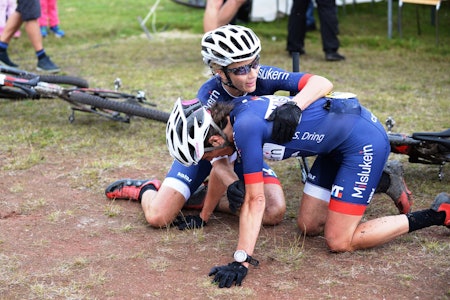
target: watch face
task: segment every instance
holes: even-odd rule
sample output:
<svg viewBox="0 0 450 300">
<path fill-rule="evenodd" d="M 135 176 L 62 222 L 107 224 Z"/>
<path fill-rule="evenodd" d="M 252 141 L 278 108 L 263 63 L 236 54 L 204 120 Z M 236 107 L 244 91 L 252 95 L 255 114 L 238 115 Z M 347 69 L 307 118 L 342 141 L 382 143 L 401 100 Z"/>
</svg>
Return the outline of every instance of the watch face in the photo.
<svg viewBox="0 0 450 300">
<path fill-rule="evenodd" d="M 234 259 L 238 262 L 245 262 L 247 258 L 247 255 L 245 251 L 241 250 L 237 250 L 234 254 Z"/>
</svg>

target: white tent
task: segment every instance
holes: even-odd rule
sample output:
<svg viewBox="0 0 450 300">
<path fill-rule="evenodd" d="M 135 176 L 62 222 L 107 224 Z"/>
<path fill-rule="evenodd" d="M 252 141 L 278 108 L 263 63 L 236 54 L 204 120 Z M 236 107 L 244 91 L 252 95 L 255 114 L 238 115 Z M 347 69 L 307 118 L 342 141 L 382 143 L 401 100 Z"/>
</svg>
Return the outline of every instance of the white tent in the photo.
<svg viewBox="0 0 450 300">
<path fill-rule="evenodd" d="M 263 21 L 267 22 L 271 22 L 275 20 L 278 15 L 289 15 L 292 3 L 292 0 L 252 0 L 252 8 L 250 16 L 250 20 L 256 22 Z M 375 1 L 377 2 L 382 0 L 336 0 L 336 4 L 340 6 L 344 5 L 369 2 Z"/>
</svg>

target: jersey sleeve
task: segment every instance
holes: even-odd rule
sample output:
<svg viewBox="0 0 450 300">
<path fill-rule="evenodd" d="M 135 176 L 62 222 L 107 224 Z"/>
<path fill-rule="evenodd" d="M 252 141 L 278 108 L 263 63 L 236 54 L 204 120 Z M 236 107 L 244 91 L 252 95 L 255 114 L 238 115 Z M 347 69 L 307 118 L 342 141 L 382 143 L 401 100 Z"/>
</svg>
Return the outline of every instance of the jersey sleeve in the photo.
<svg viewBox="0 0 450 300">
<path fill-rule="evenodd" d="M 228 94 L 220 83 L 220 79 L 218 79 L 216 75 L 211 78 L 204 83 L 199 89 L 197 93 L 197 97 L 200 101 L 206 108 L 210 108 L 213 104 L 219 101 L 223 101 L 227 102 L 232 100 L 233 98 Z"/>
<path fill-rule="evenodd" d="M 233 126 L 234 134 L 234 139 L 237 150 L 241 158 L 243 166 L 243 172 L 245 183 L 248 184 L 260 182 L 263 182 L 263 176 L 262 172 L 264 160 L 263 159 L 262 146 L 264 138 L 264 135 L 270 125 L 261 115 L 247 109 L 246 113 L 239 116 Z"/>
<path fill-rule="evenodd" d="M 303 89 L 309 79 L 314 75 L 309 73 L 295 72 L 289 72 L 283 69 L 271 66 L 261 66 L 258 74 L 258 78 L 257 87 L 253 95 L 268 95 L 273 94 L 278 91 L 286 91 L 292 93 L 296 93 Z"/>
</svg>

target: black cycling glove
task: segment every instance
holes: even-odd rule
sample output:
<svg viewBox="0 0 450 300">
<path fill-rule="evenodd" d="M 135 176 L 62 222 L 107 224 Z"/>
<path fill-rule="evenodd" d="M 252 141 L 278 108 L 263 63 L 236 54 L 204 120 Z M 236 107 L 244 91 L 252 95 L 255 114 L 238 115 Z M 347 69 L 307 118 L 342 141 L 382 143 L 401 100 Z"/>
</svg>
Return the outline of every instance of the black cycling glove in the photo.
<svg viewBox="0 0 450 300">
<path fill-rule="evenodd" d="M 177 216 L 177 218 L 173 221 L 173 225 L 177 227 L 178 227 L 179 230 L 184 230 L 188 229 L 201 228 L 207 225 L 207 223 L 198 215 L 185 215 L 187 216 L 180 215 L 182 216 Z"/>
<path fill-rule="evenodd" d="M 229 203 L 229 207 L 232 213 L 236 213 L 236 211 L 240 208 L 244 201 L 245 193 L 245 185 L 243 181 L 239 180 L 237 180 L 228 186 L 227 191 L 227 196 Z"/>
<path fill-rule="evenodd" d="M 301 117 L 302 111 L 297 105 L 294 101 L 289 101 L 284 104 L 276 108 L 266 120 L 273 121 L 273 126 L 271 138 L 278 143 L 285 143 L 291 141 Z"/>
<path fill-rule="evenodd" d="M 240 286 L 248 271 L 248 268 L 244 266 L 238 262 L 233 262 L 229 264 L 222 266 L 217 266 L 212 268 L 208 276 L 214 276 L 213 283 L 218 283 L 219 288 L 225 287 L 230 288 L 234 281 L 236 286 Z"/>
</svg>

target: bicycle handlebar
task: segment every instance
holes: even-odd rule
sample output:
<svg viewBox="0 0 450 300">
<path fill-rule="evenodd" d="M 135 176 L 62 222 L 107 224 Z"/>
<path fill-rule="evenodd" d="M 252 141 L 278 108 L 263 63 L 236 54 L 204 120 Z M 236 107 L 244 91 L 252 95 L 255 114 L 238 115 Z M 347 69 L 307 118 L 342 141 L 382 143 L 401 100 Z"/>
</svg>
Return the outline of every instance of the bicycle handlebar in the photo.
<svg viewBox="0 0 450 300">
<path fill-rule="evenodd" d="M 40 95 L 36 91 L 34 88 L 38 83 L 39 81 L 39 77 L 35 77 L 31 79 L 16 78 L 14 77 L 8 76 L 4 74 L 0 74 L 0 86 L 14 87 L 18 88 L 25 92 L 30 98 L 34 99 L 39 98 Z"/>
</svg>

